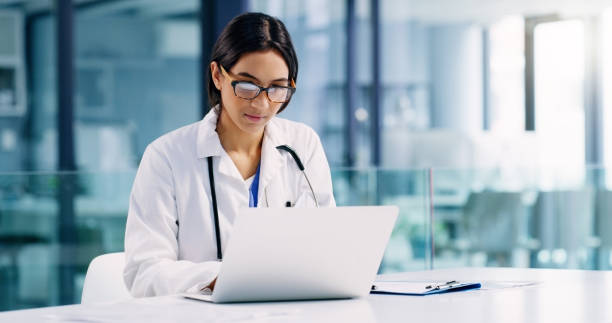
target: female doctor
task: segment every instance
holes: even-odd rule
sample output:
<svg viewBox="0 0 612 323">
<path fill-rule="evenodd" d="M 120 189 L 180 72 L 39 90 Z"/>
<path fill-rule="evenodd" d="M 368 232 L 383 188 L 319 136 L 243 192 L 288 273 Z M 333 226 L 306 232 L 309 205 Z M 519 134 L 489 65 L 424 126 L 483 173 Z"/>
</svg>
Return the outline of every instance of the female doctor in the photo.
<svg viewBox="0 0 612 323">
<path fill-rule="evenodd" d="M 124 281 L 134 297 L 139 297 L 198 291 L 204 288 L 212 288 L 220 267 L 223 251 L 231 235 L 232 225 L 241 208 L 254 207 L 322 207 L 335 206 L 329 166 L 319 138 L 315 132 L 306 125 L 279 118 L 275 116 L 286 108 L 295 90 L 298 68 L 297 58 L 288 32 L 280 20 L 261 13 L 248 13 L 236 17 L 225 27 L 214 46 L 208 72 L 208 93 L 211 109 L 201 121 L 175 130 L 158 138 L 146 148 L 132 188 L 125 237 L 126 266 L 124 270 Z"/>
</svg>

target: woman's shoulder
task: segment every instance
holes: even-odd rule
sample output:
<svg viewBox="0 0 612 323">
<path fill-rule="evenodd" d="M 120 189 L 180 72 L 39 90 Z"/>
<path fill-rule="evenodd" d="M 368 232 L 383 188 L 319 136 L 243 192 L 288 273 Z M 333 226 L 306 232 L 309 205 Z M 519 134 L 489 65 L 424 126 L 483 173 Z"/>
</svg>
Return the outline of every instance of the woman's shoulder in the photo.
<svg viewBox="0 0 612 323">
<path fill-rule="evenodd" d="M 274 135 L 279 144 L 287 144 L 294 148 L 303 147 L 309 150 L 314 149 L 319 145 L 321 145 L 319 136 L 318 135 L 313 128 L 303 123 L 278 117 L 276 117 L 271 120 L 275 133 Z"/>
<path fill-rule="evenodd" d="M 189 150 L 195 150 L 198 133 L 203 120 L 202 120 L 186 125 L 166 133 L 156 139 L 149 144 L 148 149 L 153 149 L 162 152 L 171 152 L 170 156 L 180 152 L 184 153 Z"/>
<path fill-rule="evenodd" d="M 301 137 L 308 136 L 312 136 L 319 137 L 316 133 L 313 128 L 304 123 L 290 120 L 278 117 L 274 117 L 270 122 L 273 123 L 277 130 L 289 136 Z"/>
</svg>

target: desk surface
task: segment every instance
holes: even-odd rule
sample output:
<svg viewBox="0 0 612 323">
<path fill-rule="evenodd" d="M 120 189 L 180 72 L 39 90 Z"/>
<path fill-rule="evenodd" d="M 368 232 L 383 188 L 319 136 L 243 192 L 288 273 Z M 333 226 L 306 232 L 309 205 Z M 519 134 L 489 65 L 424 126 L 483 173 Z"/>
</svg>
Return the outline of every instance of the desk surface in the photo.
<svg viewBox="0 0 612 323">
<path fill-rule="evenodd" d="M 424 296 L 370 295 L 362 299 L 346 300 L 258 303 L 217 305 L 170 296 L 130 300 L 111 304 L 62 306 L 0 313 L 0 322 L 152 322 L 230 322 L 234 321 L 249 322 L 414 322 L 422 321 L 435 322 L 595 322 L 612 323 L 612 272 L 594 271 L 501 268 L 462 268 L 383 275 L 379 280 L 436 281 L 457 280 L 482 282 L 485 287 L 481 290 Z M 517 283 L 533 283 L 527 286 L 513 287 Z"/>
</svg>

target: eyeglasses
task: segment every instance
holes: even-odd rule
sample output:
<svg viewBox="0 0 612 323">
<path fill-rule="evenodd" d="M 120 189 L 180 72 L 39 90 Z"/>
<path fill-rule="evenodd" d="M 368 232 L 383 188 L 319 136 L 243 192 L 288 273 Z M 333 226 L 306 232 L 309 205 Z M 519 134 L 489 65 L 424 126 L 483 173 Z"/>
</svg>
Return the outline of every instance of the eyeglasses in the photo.
<svg viewBox="0 0 612 323">
<path fill-rule="evenodd" d="M 248 100 L 253 100 L 263 91 L 265 91 L 269 100 L 276 103 L 285 103 L 289 101 L 295 91 L 296 91 L 295 82 L 291 79 L 291 87 L 275 85 L 265 88 L 248 81 L 242 81 L 236 80 L 219 64 L 222 74 L 226 77 L 231 80 L 231 84 L 234 90 L 234 93 L 237 97 Z"/>
</svg>

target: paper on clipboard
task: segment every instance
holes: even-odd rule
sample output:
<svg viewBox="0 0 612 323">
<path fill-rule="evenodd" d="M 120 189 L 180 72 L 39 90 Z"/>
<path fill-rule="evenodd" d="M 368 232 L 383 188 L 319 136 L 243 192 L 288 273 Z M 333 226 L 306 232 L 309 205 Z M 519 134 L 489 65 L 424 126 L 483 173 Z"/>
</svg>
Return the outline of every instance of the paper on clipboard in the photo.
<svg viewBox="0 0 612 323">
<path fill-rule="evenodd" d="M 435 282 L 431 283 L 423 282 L 386 281 L 385 281 L 377 282 L 372 286 L 371 294 L 378 294 L 405 295 L 422 296 L 443 293 L 463 291 L 475 289 L 479 289 L 482 285 L 480 283 L 472 282 L 464 282 L 450 281 L 445 283 Z"/>
</svg>

